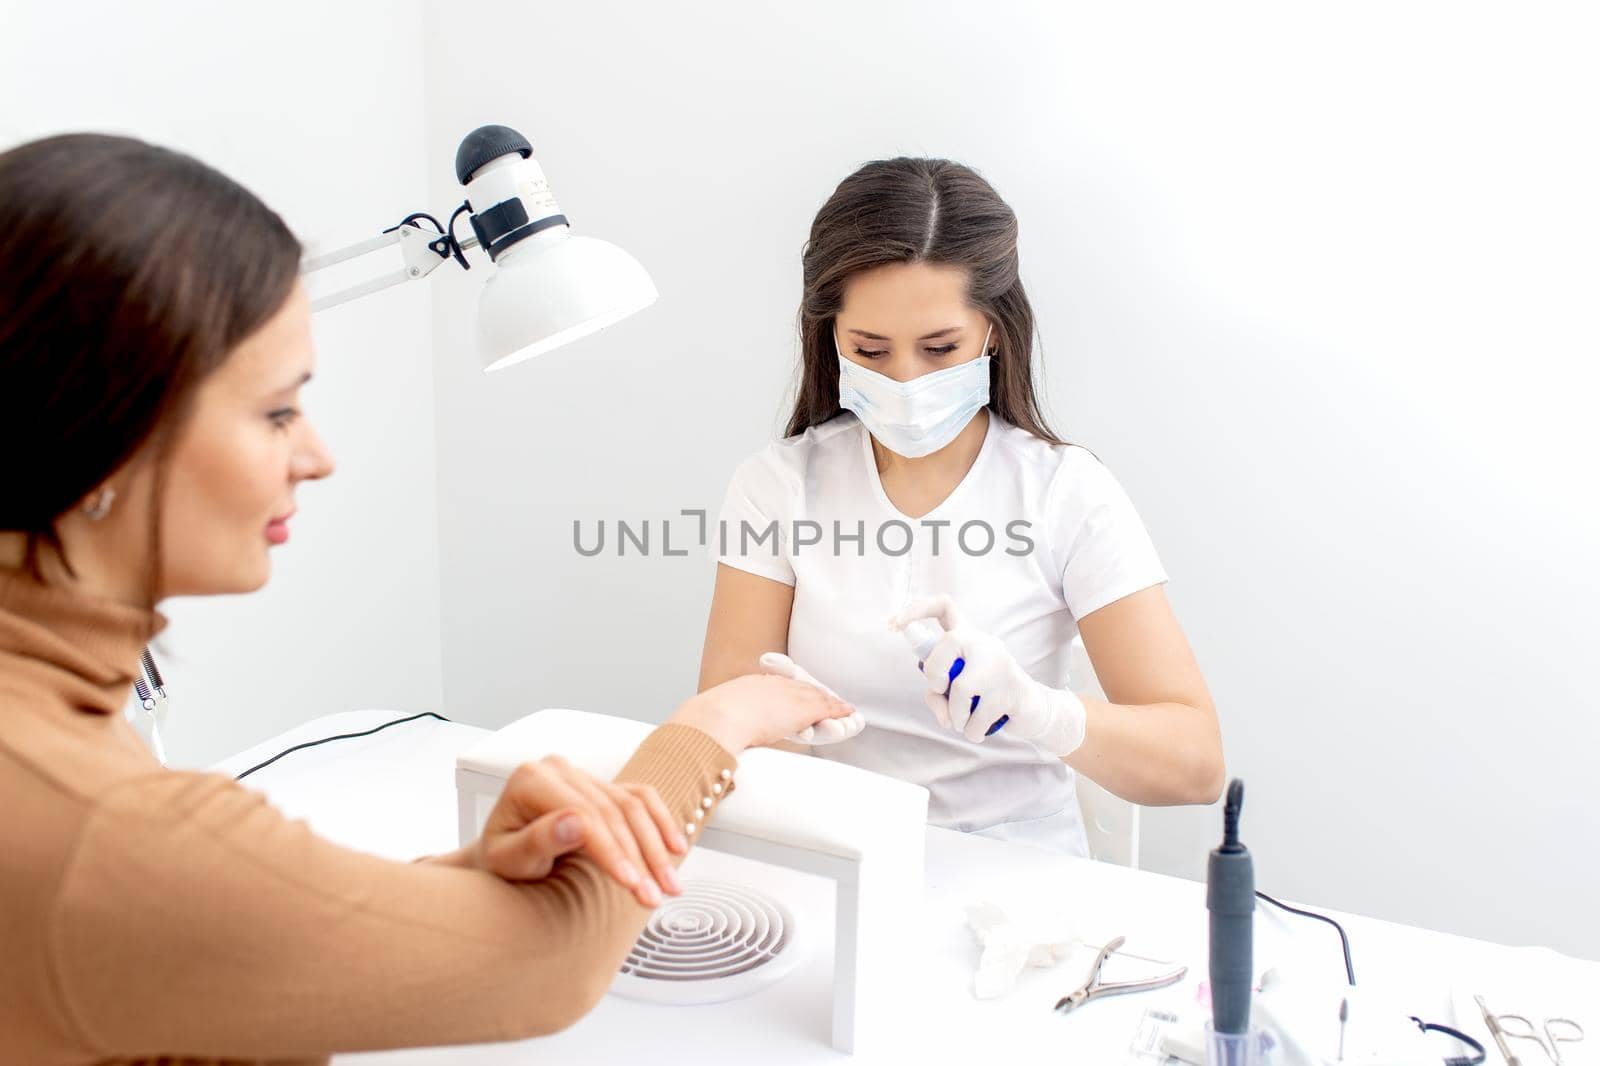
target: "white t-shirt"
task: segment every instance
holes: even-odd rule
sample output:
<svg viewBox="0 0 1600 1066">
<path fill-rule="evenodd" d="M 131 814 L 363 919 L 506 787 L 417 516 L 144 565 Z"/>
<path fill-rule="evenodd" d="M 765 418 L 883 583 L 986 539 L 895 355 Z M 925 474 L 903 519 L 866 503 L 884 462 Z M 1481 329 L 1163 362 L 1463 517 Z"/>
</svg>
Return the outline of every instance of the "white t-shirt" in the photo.
<svg viewBox="0 0 1600 1066">
<path fill-rule="evenodd" d="M 910 595 L 949 594 L 970 624 L 999 638 L 1028 674 L 1051 687 L 1071 687 L 1067 661 L 1079 618 L 1134 592 L 1166 581 L 1161 562 L 1131 502 L 1107 469 L 1083 447 L 1049 444 L 993 415 L 974 465 L 948 497 L 927 515 L 914 519 L 896 510 L 881 486 L 867 431 L 848 411 L 804 433 L 769 445 L 739 465 L 726 495 L 714 546 L 719 562 L 795 587 L 786 653 L 863 712 L 868 727 L 852 740 L 814 748 L 814 754 L 924 785 L 930 790 L 930 822 L 948 828 L 978 832 L 1006 824 L 1037 822 L 1060 850 L 1087 854 L 1072 772 L 1062 761 L 1002 731 L 978 745 L 938 725 L 923 701 L 924 683 L 912 649 L 886 622 Z"/>
</svg>

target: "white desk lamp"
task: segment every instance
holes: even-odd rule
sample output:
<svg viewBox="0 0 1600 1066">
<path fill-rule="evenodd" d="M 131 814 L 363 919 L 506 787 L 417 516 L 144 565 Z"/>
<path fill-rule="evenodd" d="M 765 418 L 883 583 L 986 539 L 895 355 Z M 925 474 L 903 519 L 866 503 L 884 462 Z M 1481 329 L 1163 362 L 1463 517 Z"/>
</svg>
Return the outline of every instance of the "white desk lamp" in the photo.
<svg viewBox="0 0 1600 1066">
<path fill-rule="evenodd" d="M 599 330 L 653 303 L 658 294 L 647 273 L 632 256 L 609 242 L 573 234 L 525 137 L 510 127 L 489 124 L 472 131 L 459 145 L 455 162 L 457 178 L 466 188 L 466 198 L 443 226 L 428 213 L 417 212 L 377 237 L 302 262 L 303 276 L 399 243 L 404 263 L 402 268 L 312 301 L 315 313 L 400 283 L 423 278 L 450 258 L 470 270 L 464 251 L 481 246 L 497 268 L 480 295 L 477 317 L 478 349 L 485 370 L 496 370 L 543 353 Z M 458 217 L 467 213 L 474 236 L 458 241 L 454 233 Z M 433 232 L 419 226 L 421 219 L 433 223 Z"/>
<path fill-rule="evenodd" d="M 377 237 L 302 261 L 302 277 L 399 243 L 404 267 L 312 301 L 314 313 L 426 275 L 452 257 L 467 270 L 466 250 L 481 246 L 497 269 L 480 294 L 477 318 L 477 345 L 485 371 L 496 370 L 549 351 L 601 329 L 655 302 L 658 294 L 648 274 L 633 257 L 610 242 L 573 234 L 525 137 L 504 125 L 485 125 L 469 133 L 458 148 L 454 168 L 468 195 L 444 226 L 426 212 L 415 213 Z M 167 762 L 160 732 L 167 722 L 168 697 L 148 648 L 145 665 L 152 692 L 140 692 L 134 724 L 163 765 Z M 474 235 L 460 241 L 453 234 L 459 215 L 467 213 Z M 423 218 L 433 223 L 432 233 L 417 224 Z"/>
</svg>

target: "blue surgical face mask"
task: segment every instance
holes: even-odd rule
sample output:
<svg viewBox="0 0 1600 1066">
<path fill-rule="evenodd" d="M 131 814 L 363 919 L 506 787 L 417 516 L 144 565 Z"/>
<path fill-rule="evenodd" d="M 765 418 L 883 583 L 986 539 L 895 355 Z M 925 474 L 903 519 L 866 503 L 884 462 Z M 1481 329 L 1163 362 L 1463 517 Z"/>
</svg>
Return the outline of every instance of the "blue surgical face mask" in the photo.
<svg viewBox="0 0 1600 1066">
<path fill-rule="evenodd" d="M 835 342 L 840 368 L 839 386 L 840 406 L 855 413 L 874 438 L 891 451 L 907 458 L 920 458 L 947 446 L 988 401 L 991 357 L 986 352 L 992 329 L 992 323 L 983 341 L 983 356 L 902 383 L 843 357 L 835 330 Z"/>
</svg>

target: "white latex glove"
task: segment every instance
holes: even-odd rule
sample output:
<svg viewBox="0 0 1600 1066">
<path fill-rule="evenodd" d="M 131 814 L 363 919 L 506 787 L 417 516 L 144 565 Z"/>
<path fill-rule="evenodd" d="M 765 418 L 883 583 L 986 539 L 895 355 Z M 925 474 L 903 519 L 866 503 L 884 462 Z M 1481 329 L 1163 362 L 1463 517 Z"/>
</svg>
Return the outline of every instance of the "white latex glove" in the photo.
<svg viewBox="0 0 1600 1066">
<path fill-rule="evenodd" d="M 946 632 L 922 663 L 929 686 L 924 699 L 940 725 L 960 733 L 975 744 L 984 742 L 988 729 L 1003 715 L 1010 719 L 997 735 L 1025 739 L 1058 758 L 1074 752 L 1084 741 L 1087 714 L 1081 700 L 1069 690 L 1051 688 L 1032 678 L 1020 667 L 999 639 L 969 626 L 950 597 L 943 595 L 911 599 L 889 622 L 897 632 L 917 619 L 937 620 Z M 957 657 L 964 661 L 964 669 L 952 682 L 948 677 Z"/>
<path fill-rule="evenodd" d="M 823 745 L 836 743 L 853 738 L 865 728 L 865 718 L 858 709 L 846 717 L 826 720 L 817 723 L 788 738 L 793 742 L 810 745 Z M 778 652 L 767 652 L 760 657 L 759 662 L 762 672 L 808 683 L 838 698 L 837 694 L 818 681 L 786 655 Z"/>
</svg>

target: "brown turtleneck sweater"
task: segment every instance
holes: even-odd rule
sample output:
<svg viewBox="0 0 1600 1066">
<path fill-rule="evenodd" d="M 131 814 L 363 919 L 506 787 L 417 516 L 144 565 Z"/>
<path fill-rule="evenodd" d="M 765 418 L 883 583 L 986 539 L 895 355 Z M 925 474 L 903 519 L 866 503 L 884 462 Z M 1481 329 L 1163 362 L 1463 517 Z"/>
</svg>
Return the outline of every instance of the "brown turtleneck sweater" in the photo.
<svg viewBox="0 0 1600 1066">
<path fill-rule="evenodd" d="M 565 858 L 543 881 L 512 885 L 486 873 L 426 863 L 399 864 L 333 846 L 223 775 L 168 771 L 155 761 L 122 715 L 143 643 L 158 620 L 145 612 L 44 587 L 18 572 L 0 569 L 0 1063 L 56 1064 L 237 1061 L 318 1062 L 338 1051 L 511 1039 L 555 1031 L 578 1019 L 603 994 L 649 913 L 586 857 Z M 735 759 L 709 736 L 684 726 L 666 725 L 647 738 L 617 779 L 653 785 L 678 818 L 685 821 Z"/>
</svg>

